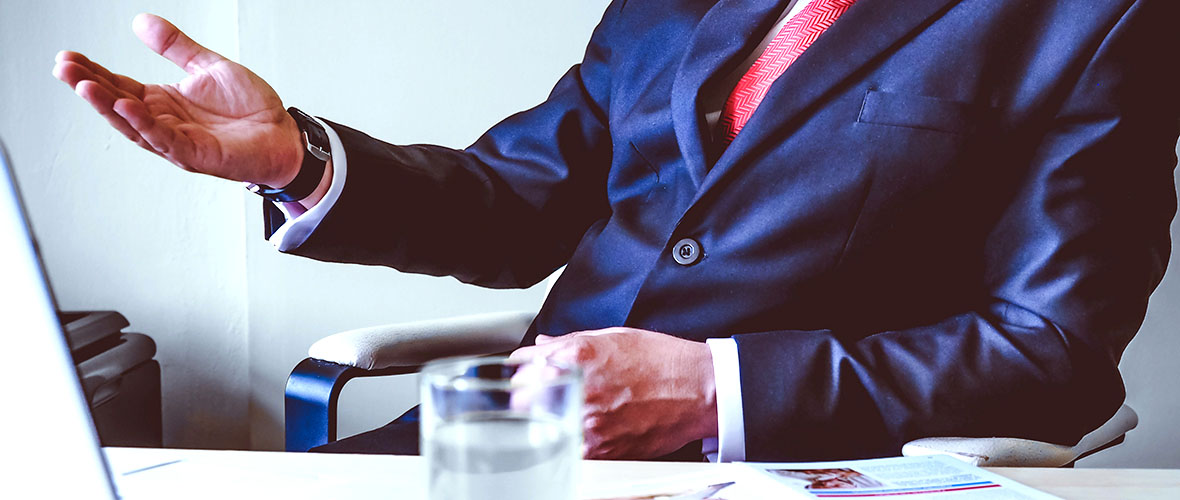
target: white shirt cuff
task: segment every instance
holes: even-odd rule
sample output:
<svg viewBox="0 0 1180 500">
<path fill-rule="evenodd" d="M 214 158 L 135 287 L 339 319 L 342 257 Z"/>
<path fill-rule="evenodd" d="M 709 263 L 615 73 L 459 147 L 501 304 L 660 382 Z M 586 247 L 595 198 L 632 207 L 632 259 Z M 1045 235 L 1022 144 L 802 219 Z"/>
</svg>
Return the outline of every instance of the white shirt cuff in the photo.
<svg viewBox="0 0 1180 500">
<path fill-rule="evenodd" d="M 706 340 L 711 352 L 715 379 L 718 429 L 717 439 L 704 439 L 703 452 L 710 462 L 722 462 L 745 461 L 744 417 L 743 412 L 738 354 L 736 341 L 731 338 L 721 338 Z"/>
<path fill-rule="evenodd" d="M 277 250 L 284 252 L 292 250 L 303 244 L 325 217 L 337 200 L 344 187 L 347 167 L 346 157 L 343 146 L 337 133 L 327 124 L 317 118 L 316 121 L 323 126 L 328 136 L 332 154 L 332 166 L 333 172 L 330 186 L 326 194 L 317 204 L 306 210 L 298 203 L 278 203 L 278 208 L 286 215 L 287 221 L 275 231 L 270 240 Z"/>
</svg>

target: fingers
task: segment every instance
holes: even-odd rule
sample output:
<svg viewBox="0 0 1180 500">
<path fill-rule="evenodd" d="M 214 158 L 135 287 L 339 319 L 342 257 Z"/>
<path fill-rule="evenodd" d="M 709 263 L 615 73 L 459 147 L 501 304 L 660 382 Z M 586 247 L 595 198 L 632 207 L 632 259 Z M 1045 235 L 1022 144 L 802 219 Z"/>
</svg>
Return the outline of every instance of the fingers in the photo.
<svg viewBox="0 0 1180 500">
<path fill-rule="evenodd" d="M 188 73 L 192 74 L 223 59 L 220 55 L 198 44 L 182 32 L 178 28 L 168 21 L 155 15 L 145 13 L 137 15 L 133 21 L 132 28 L 141 41 L 154 51 L 168 59 L 183 69 Z"/>
<path fill-rule="evenodd" d="M 87 80 L 94 80 L 93 72 L 82 66 L 72 61 L 64 61 L 59 57 L 52 70 L 54 77 L 70 86 L 71 88 L 75 88 L 80 81 Z"/>
<path fill-rule="evenodd" d="M 517 349 L 510 354 L 510 359 L 516 361 L 531 361 L 537 358 L 546 358 L 558 348 L 560 343 L 553 343 L 560 338 L 541 334 L 538 334 L 535 341 L 535 345 L 522 347 Z"/>
<path fill-rule="evenodd" d="M 85 100 L 102 116 L 107 120 L 110 125 L 130 140 L 147 149 L 154 151 L 139 133 L 123 118 L 114 111 L 114 105 L 117 98 L 103 86 L 91 81 L 87 80 L 78 83 L 75 87 L 75 93 Z"/>
<path fill-rule="evenodd" d="M 524 362 L 529 362 L 534 360 L 539 357 L 542 358 L 546 356 L 553 349 L 544 348 L 540 346 L 527 346 L 516 349 L 509 355 L 509 359 L 513 361 Z"/>
<path fill-rule="evenodd" d="M 69 51 L 62 51 L 57 54 L 54 73 L 59 79 L 73 87 L 80 80 L 93 80 L 108 87 L 112 92 L 116 90 L 138 98 L 143 98 L 145 89 L 143 84 L 131 78 L 113 73 L 104 67 L 90 60 L 80 53 Z"/>
<path fill-rule="evenodd" d="M 551 342 L 547 344 L 522 347 L 517 349 L 510 354 L 509 359 L 515 361 L 523 363 L 546 362 L 556 362 L 564 364 L 572 364 L 576 359 L 575 355 L 577 351 L 576 347 L 564 342 Z"/>
<path fill-rule="evenodd" d="M 164 117 L 157 118 L 151 114 L 143 102 L 135 99 L 119 99 L 113 103 L 113 111 L 123 119 L 149 144 L 152 149 L 187 171 L 192 169 L 186 166 L 190 164 L 193 148 L 192 141 L 178 129 L 174 118 Z"/>
<path fill-rule="evenodd" d="M 115 103 L 120 100 L 140 100 L 144 92 L 142 85 L 128 78 L 113 74 L 79 54 L 74 52 L 63 51 L 58 54 L 53 72 L 54 76 L 72 87 L 77 95 L 84 100 L 117 131 L 141 147 L 163 157 L 163 155 L 148 143 L 144 138 L 127 120 L 115 111 Z M 113 81 L 120 82 L 117 86 Z"/>
<path fill-rule="evenodd" d="M 144 101 L 148 89 L 141 83 L 131 78 L 116 74 L 76 52 L 62 51 L 57 55 L 53 73 L 55 77 L 69 85 L 118 131 L 137 144 L 187 169 L 195 150 L 193 140 L 180 130 L 176 117 L 163 114 L 158 117 L 154 116 Z M 221 56 L 198 45 L 167 21 L 149 14 L 142 14 L 133 21 L 133 28 L 139 38 L 152 49 L 191 73 L 222 60 Z"/>
<path fill-rule="evenodd" d="M 54 68 L 54 76 L 76 90 L 81 82 L 88 82 L 96 84 L 100 86 L 108 93 L 117 97 L 140 98 L 118 87 L 105 78 L 99 76 L 84 66 L 71 61 L 60 61 Z"/>
</svg>

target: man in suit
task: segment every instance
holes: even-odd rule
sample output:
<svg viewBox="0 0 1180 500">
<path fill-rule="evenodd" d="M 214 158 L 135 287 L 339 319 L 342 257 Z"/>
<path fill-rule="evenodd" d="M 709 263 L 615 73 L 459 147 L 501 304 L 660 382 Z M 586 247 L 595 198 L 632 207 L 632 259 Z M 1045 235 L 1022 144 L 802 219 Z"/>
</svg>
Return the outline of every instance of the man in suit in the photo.
<svg viewBox="0 0 1180 500">
<path fill-rule="evenodd" d="M 192 75 L 175 87 L 145 86 L 70 52 L 60 55 L 54 72 L 133 141 L 188 170 L 254 183 L 282 209 L 271 238 L 281 249 L 318 259 L 383 265 L 495 287 L 525 287 L 566 266 L 515 357 L 548 356 L 580 362 L 587 373 L 587 457 L 649 458 L 719 438 L 721 459 L 770 460 L 846 458 L 897 454 L 903 442 L 928 435 L 1015 436 L 1070 444 L 1113 414 L 1125 395 L 1116 365 L 1166 267 L 1176 195 L 1172 182 L 1180 105 L 1170 65 L 1180 41 L 1171 26 L 1178 8 L 1168 0 L 1057 1 L 991 0 L 765 0 L 675 1 L 617 0 L 607 8 L 583 59 L 558 82 L 547 102 L 502 121 L 466 150 L 386 144 L 340 124 L 284 112 L 278 96 L 251 72 L 200 47 L 162 19 L 141 15 L 134 27 L 143 41 Z"/>
</svg>

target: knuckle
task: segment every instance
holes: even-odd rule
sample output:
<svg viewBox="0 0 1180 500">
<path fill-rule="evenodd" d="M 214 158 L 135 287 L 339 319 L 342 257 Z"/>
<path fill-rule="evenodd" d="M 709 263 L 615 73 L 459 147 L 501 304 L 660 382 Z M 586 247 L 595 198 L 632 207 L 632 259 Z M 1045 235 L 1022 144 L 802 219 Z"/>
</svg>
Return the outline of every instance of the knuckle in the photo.
<svg viewBox="0 0 1180 500">
<path fill-rule="evenodd" d="M 169 144 L 163 143 L 156 139 L 149 139 L 149 142 L 153 142 L 153 146 L 157 151 L 163 155 L 171 155 L 172 149 Z"/>
<path fill-rule="evenodd" d="M 175 43 L 179 40 L 180 35 L 180 31 L 174 29 L 169 33 L 167 37 L 163 42 L 160 47 L 160 53 L 166 52 L 173 47 Z"/>
<path fill-rule="evenodd" d="M 591 433 L 596 434 L 601 431 L 604 425 L 604 419 L 600 416 L 596 415 L 592 415 L 585 418 L 584 423 L 584 428 Z"/>
<path fill-rule="evenodd" d="M 613 457 L 617 455 L 617 447 L 607 443 L 601 443 L 590 450 L 589 458 L 603 459 Z"/>
<path fill-rule="evenodd" d="M 596 350 L 593 344 L 588 340 L 584 338 L 577 338 L 572 343 L 571 348 L 573 351 L 573 356 L 576 361 L 583 362 L 588 361 L 594 358 L 596 353 Z"/>
</svg>

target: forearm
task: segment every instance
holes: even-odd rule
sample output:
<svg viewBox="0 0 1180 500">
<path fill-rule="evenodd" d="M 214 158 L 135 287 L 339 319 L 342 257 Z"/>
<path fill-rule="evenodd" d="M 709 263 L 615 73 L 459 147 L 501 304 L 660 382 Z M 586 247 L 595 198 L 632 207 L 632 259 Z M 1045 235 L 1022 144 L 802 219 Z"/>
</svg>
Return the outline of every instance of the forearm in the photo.
<svg viewBox="0 0 1180 500">
<path fill-rule="evenodd" d="M 1100 350 L 1029 312 L 999 302 L 984 312 L 962 314 L 932 325 L 877 333 L 861 339 L 846 339 L 831 331 L 788 331 L 738 335 L 745 433 L 760 439 L 746 442 L 746 460 L 806 460 L 895 455 L 908 440 L 931 436 L 1011 436 L 1070 444 L 1111 415 L 1124 398 L 1121 380 L 1114 362 Z"/>
<path fill-rule="evenodd" d="M 294 253 L 322 260 L 384 265 L 404 271 L 436 275 L 453 275 L 462 280 L 489 286 L 524 286 L 543 278 L 567 256 L 554 238 L 559 232 L 546 230 L 551 223 L 476 155 L 465 151 L 427 145 L 397 146 L 379 141 L 359 132 L 337 124 L 330 124 L 339 134 L 348 158 L 348 183 L 326 218 Z"/>
</svg>

